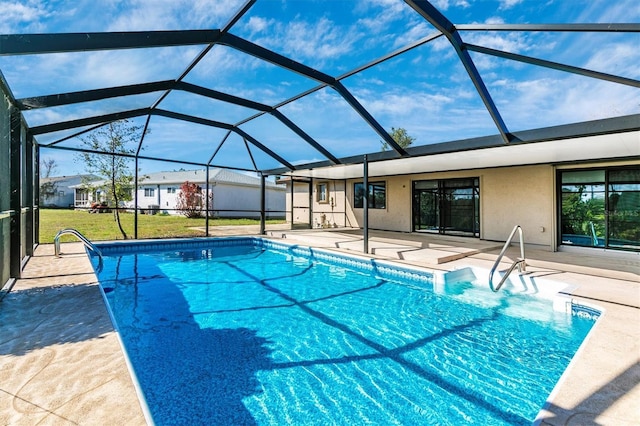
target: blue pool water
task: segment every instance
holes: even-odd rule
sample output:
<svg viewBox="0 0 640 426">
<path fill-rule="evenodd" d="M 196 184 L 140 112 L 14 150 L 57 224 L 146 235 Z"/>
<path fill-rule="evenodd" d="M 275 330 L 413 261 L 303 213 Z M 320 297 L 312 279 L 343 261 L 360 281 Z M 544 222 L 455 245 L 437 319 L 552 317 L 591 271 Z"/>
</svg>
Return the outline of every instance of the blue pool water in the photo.
<svg viewBox="0 0 640 426">
<path fill-rule="evenodd" d="M 531 423 L 595 321 L 554 311 L 551 301 L 476 288 L 477 304 L 463 296 L 470 283 L 454 286 L 447 292 L 435 292 L 431 278 L 408 270 L 394 270 L 369 260 L 357 260 L 296 247 L 247 238 L 218 241 L 213 245 L 178 243 L 163 249 L 160 244 L 100 246 L 105 256 L 99 279 L 154 422 L 159 425 L 279 425 L 284 424 L 307 425 L 457 425 L 466 424 L 516 425 Z"/>
</svg>

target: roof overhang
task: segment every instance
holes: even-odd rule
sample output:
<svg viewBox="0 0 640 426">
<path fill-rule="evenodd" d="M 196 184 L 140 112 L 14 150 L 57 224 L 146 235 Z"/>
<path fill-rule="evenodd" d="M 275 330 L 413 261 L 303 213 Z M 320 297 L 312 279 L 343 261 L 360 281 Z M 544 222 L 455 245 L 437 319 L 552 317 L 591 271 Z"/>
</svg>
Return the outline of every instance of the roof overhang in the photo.
<svg viewBox="0 0 640 426">
<path fill-rule="evenodd" d="M 398 158 L 390 158 L 392 152 L 378 152 L 367 155 L 369 176 L 375 177 L 449 171 L 543 164 L 557 164 L 609 160 L 640 160 L 640 114 L 514 133 L 518 140 L 504 145 L 499 135 L 455 141 L 407 149 L 412 157 Z M 272 170 L 271 174 L 283 173 L 287 175 L 325 179 L 353 179 L 362 177 L 364 156 L 341 159 L 343 165 L 330 165 L 319 163 L 288 173 L 283 170 Z"/>
</svg>

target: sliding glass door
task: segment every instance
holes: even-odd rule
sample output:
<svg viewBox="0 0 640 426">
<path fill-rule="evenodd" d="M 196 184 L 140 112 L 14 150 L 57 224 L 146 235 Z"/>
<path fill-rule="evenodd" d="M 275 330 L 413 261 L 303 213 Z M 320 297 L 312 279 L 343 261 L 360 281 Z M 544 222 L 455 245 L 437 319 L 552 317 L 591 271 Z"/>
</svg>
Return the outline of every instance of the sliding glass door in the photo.
<svg viewBox="0 0 640 426">
<path fill-rule="evenodd" d="M 443 234 L 473 236 L 479 237 L 479 178 L 473 178 L 460 179 L 413 181 L 413 231 L 431 232 Z"/>
</svg>

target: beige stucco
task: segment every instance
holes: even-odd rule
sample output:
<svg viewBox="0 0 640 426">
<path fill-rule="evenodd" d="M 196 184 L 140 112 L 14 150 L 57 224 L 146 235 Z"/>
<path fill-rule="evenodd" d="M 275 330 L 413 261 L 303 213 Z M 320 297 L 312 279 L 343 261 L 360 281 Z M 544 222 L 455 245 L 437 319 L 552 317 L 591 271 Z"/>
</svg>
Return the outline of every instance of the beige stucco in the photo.
<svg viewBox="0 0 640 426">
<path fill-rule="evenodd" d="M 555 172 L 553 167 L 548 165 L 523 167 L 492 169 L 484 171 L 480 176 L 481 193 L 481 238 L 489 240 L 505 240 L 515 225 L 521 225 L 527 243 L 551 246 L 553 242 L 554 216 L 554 198 L 555 191 L 554 178 Z"/>
<path fill-rule="evenodd" d="M 486 240 L 505 241 L 515 225 L 521 225 L 527 244 L 543 245 L 555 251 L 556 207 L 556 185 L 555 178 L 557 169 L 568 166 L 538 165 L 443 172 L 369 178 L 369 182 L 386 182 L 387 201 L 385 209 L 369 209 L 369 228 L 389 231 L 412 232 L 412 182 L 419 180 L 445 179 L 479 177 L 480 182 L 480 238 Z M 315 179 L 313 183 L 313 227 L 322 222 L 321 215 L 325 215 L 328 222 L 338 226 L 363 227 L 363 209 L 352 207 L 354 183 L 363 181 L 358 179 L 330 181 Z M 329 204 L 317 202 L 317 184 L 329 182 L 329 193 L 335 203 L 332 211 Z M 294 194 L 296 198 L 294 205 L 308 205 L 308 201 L 304 201 L 302 197 L 309 197 L 307 184 L 297 185 Z M 638 160 L 615 162 L 580 164 L 581 168 L 639 164 Z M 287 199 L 287 211 L 290 211 L 290 195 Z M 304 213 L 308 217 L 308 209 Z M 297 213 L 302 211 L 296 208 Z"/>
</svg>

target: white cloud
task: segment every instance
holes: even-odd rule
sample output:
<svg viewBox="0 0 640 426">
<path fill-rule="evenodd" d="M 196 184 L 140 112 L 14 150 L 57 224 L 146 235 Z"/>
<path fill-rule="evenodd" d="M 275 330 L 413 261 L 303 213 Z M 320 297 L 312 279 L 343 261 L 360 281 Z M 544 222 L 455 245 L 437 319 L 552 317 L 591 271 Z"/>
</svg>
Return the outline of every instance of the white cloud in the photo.
<svg viewBox="0 0 640 426">
<path fill-rule="evenodd" d="M 477 45 L 505 51 L 512 52 L 525 52 L 530 49 L 530 45 L 527 40 L 522 34 L 516 33 L 511 33 L 507 35 L 504 35 L 492 33 L 474 33 L 464 40 Z"/>
<path fill-rule="evenodd" d="M 592 22 L 601 23 L 624 22 L 637 22 L 640 18 L 640 9 L 636 0 L 618 0 L 614 1 L 604 0 L 594 0 L 583 3 L 581 8 L 577 8 L 580 12 L 576 19 L 576 22 Z"/>
<path fill-rule="evenodd" d="M 422 21 L 408 27 L 408 30 L 401 34 L 396 40 L 393 47 L 398 48 L 425 37 L 430 34 L 434 33 L 435 31 L 426 21 Z"/>
<path fill-rule="evenodd" d="M 10 1 L 0 1 L 0 10 L 2 14 L 2 20 L 0 23 L 0 33 L 29 32 L 34 32 L 41 29 L 41 20 L 49 16 L 51 12 L 46 8 L 46 3 L 38 1 L 22 1 L 18 2 Z"/>
<path fill-rule="evenodd" d="M 453 103 L 453 99 L 441 93 L 437 93 L 433 94 L 416 92 L 406 93 L 358 91 L 357 97 L 362 100 L 363 105 L 375 116 L 388 116 L 395 117 L 411 115 L 421 115 L 430 112 L 441 110 L 445 105 Z"/>
<path fill-rule="evenodd" d="M 251 16 L 248 21 L 246 25 L 247 28 L 250 32 L 252 34 L 263 32 L 265 32 L 270 26 L 275 24 L 275 20 L 263 18 L 264 17 Z"/>
<path fill-rule="evenodd" d="M 638 100 L 637 91 L 620 85 L 577 76 L 569 76 L 560 78 L 545 78 L 523 81 L 517 81 L 505 79 L 499 80 L 491 84 L 490 91 L 501 93 L 494 98 L 508 126 L 513 129 L 526 129 L 605 118 L 620 115 L 636 114 L 640 112 L 640 104 Z M 526 104 L 526 108 L 519 107 Z"/>
<path fill-rule="evenodd" d="M 521 3 L 522 3 L 523 0 L 501 0 L 500 3 L 500 7 L 498 7 L 502 10 L 507 10 L 512 8 Z"/>
<path fill-rule="evenodd" d="M 485 21 L 486 24 L 504 24 L 504 19 L 501 17 L 489 17 L 491 18 L 487 18 Z"/>
<path fill-rule="evenodd" d="M 636 44 L 621 44 L 610 44 L 602 46 L 594 52 L 585 65 L 586 68 L 636 79 L 640 78 L 640 50 Z"/>
<path fill-rule="evenodd" d="M 346 34 L 339 30 L 335 23 L 326 18 L 321 18 L 312 23 L 301 21 L 294 21 L 288 24 L 284 31 L 283 38 L 281 42 L 285 53 L 298 58 L 307 60 L 312 59 L 316 62 L 341 56 L 351 51 L 358 38 L 353 32 Z"/>
<path fill-rule="evenodd" d="M 445 11 L 452 7 L 457 7 L 466 8 L 470 6 L 470 3 L 466 0 L 435 0 L 431 2 L 435 7 L 441 11 Z"/>
<path fill-rule="evenodd" d="M 131 0 L 128 4 L 122 6 L 114 20 L 108 26 L 109 31 L 156 30 L 207 28 L 211 29 L 220 28 L 242 4 L 239 0 Z"/>
</svg>

